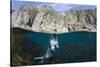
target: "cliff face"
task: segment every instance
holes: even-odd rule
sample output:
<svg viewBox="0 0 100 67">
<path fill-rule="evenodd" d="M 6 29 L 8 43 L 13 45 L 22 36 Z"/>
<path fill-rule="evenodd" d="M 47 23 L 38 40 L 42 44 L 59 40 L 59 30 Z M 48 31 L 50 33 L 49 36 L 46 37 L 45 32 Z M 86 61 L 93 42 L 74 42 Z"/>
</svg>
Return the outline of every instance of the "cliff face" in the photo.
<svg viewBox="0 0 100 67">
<path fill-rule="evenodd" d="M 54 11 L 51 7 L 43 7 L 39 8 L 33 7 L 25 7 L 21 8 L 15 11 L 11 14 L 12 18 L 11 28 L 12 26 L 12 28 L 17 27 L 22 28 L 24 29 L 33 31 L 38 32 L 53 33 L 58 33 L 56 34 L 61 33 L 71 32 L 80 31 L 95 32 L 96 32 L 96 9 L 80 10 L 70 10 L 66 12 L 64 12 L 64 16 L 62 13 Z"/>
</svg>

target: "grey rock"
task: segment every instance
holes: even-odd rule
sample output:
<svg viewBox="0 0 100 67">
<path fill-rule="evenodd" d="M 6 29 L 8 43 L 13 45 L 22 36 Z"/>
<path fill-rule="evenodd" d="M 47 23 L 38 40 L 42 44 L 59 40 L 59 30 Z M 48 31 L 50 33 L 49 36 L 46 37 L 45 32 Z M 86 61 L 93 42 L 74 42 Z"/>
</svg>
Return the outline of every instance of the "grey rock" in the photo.
<svg viewBox="0 0 100 67">
<path fill-rule="evenodd" d="M 14 28 L 16 27 L 21 28 L 28 30 L 29 30 L 37 32 L 52 33 L 57 33 L 55 34 L 70 32 L 83 31 L 92 32 L 96 32 L 96 9 L 79 10 L 70 10 L 65 12 L 64 15 L 62 13 L 55 11 L 50 7 L 44 6 L 46 7 L 38 7 L 40 8 L 34 7 L 24 7 L 15 11 L 11 14 L 12 18 L 12 20 L 11 27 Z"/>
</svg>

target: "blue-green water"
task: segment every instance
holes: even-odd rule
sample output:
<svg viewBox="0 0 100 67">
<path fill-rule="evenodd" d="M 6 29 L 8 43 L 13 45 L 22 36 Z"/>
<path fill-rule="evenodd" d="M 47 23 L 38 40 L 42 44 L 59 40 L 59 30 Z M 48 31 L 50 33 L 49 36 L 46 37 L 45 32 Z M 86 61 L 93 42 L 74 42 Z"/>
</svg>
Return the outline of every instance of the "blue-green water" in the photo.
<svg viewBox="0 0 100 67">
<path fill-rule="evenodd" d="M 95 61 L 96 59 L 96 33 L 94 32 L 72 32 L 74 33 L 70 33 L 58 34 L 56 35 L 58 39 L 59 45 L 59 49 L 56 49 L 56 53 L 52 55 L 55 57 L 58 59 L 59 59 L 60 63 L 73 62 L 89 61 Z M 50 42 L 51 34 L 41 33 L 31 32 L 27 32 L 26 37 L 27 39 L 33 42 L 38 43 L 38 46 L 42 46 L 45 51 L 46 51 L 48 47 L 50 44 Z M 39 55 L 41 56 L 44 54 Z"/>
</svg>

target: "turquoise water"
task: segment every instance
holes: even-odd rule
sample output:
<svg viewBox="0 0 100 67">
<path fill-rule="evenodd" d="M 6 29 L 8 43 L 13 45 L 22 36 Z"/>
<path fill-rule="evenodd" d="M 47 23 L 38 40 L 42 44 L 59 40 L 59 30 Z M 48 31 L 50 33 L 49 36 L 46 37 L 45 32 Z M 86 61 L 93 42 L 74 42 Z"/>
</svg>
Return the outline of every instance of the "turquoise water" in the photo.
<svg viewBox="0 0 100 67">
<path fill-rule="evenodd" d="M 59 45 L 60 48 L 58 49 L 56 49 L 56 52 L 52 55 L 55 57 L 58 59 L 59 59 L 60 63 L 74 62 L 89 61 L 95 61 L 96 59 L 96 32 L 72 32 L 74 33 L 70 33 L 58 34 L 56 35 L 58 39 Z M 38 46 L 42 46 L 45 50 L 45 52 L 50 44 L 50 42 L 51 34 L 41 33 L 31 32 L 27 32 L 26 37 L 27 39 L 33 42 L 38 43 Z M 40 56 L 42 56 L 41 54 Z"/>
</svg>

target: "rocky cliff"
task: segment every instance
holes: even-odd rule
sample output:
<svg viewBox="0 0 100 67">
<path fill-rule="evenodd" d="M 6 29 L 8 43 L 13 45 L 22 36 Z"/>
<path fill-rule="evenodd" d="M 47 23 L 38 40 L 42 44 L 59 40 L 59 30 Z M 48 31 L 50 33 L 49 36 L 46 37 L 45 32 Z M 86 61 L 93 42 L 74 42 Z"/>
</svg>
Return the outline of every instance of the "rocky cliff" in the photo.
<svg viewBox="0 0 100 67">
<path fill-rule="evenodd" d="M 13 28 L 17 27 L 20 28 L 24 28 L 22 29 L 38 32 L 53 33 L 63 33 L 70 32 L 83 31 L 92 32 L 96 32 L 96 9 L 92 9 L 80 10 L 71 10 L 61 13 L 63 12 L 58 12 L 53 10 L 52 8 L 48 6 L 40 7 L 36 8 L 38 7 L 24 7 L 24 6 L 20 8 L 11 13 L 12 20 L 11 27 Z"/>
</svg>

